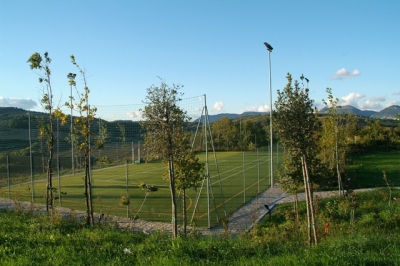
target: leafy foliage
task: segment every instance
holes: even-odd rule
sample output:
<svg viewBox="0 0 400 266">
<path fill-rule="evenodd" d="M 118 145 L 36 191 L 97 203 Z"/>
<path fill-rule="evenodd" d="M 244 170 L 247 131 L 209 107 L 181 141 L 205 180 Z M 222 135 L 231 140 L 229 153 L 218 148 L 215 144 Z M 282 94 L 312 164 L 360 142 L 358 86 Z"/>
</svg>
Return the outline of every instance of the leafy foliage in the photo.
<svg viewBox="0 0 400 266">
<path fill-rule="evenodd" d="M 53 100 L 53 95 L 51 79 L 50 63 L 52 61 L 47 51 L 43 56 L 36 52 L 26 61 L 30 64 L 30 69 L 39 71 L 39 83 L 43 85 L 41 104 L 48 115 L 48 123 L 42 123 L 39 129 L 40 135 L 41 143 L 45 142 L 47 147 L 48 154 L 46 167 L 47 171 L 46 203 L 47 212 L 49 208 L 53 210 L 54 202 L 54 191 L 57 189 L 53 187 L 52 180 L 52 175 L 53 171 L 52 166 L 54 143 L 54 135 L 53 122 L 55 118 L 59 118 L 64 125 L 66 121 L 66 117 L 59 108 L 55 108 Z M 44 158 L 42 152 L 42 160 L 44 165 Z"/>
<path fill-rule="evenodd" d="M 64 104 L 68 107 L 77 111 L 79 115 L 74 118 L 72 116 L 74 126 L 72 130 L 73 132 L 73 140 L 78 151 L 83 153 L 85 160 L 84 192 L 86 203 L 86 209 L 87 213 L 86 218 L 86 223 L 93 226 L 94 224 L 92 200 L 91 186 L 92 182 L 90 172 L 90 155 L 92 151 L 91 142 L 91 138 L 93 137 L 93 133 L 91 129 L 91 126 L 94 120 L 97 108 L 89 106 L 89 98 L 90 90 L 87 84 L 86 73 L 77 63 L 74 56 L 72 54 L 70 57 L 73 65 L 77 67 L 82 78 L 84 87 L 83 92 L 79 92 L 76 86 L 75 78 L 75 74 L 70 73 L 68 76 L 70 85 L 75 87 L 78 94 L 78 100 L 71 96 L 71 103 L 67 102 Z M 105 136 L 99 136 L 94 142 L 96 148 L 103 148 Z M 107 133 L 103 129 L 102 133 Z"/>
<path fill-rule="evenodd" d="M 317 240 L 315 216 L 312 191 L 312 182 L 318 173 L 318 168 L 319 162 L 316 158 L 317 136 L 315 133 L 318 129 L 318 119 L 312 108 L 313 102 L 308 96 L 309 89 L 300 88 L 299 83 L 295 80 L 293 88 L 291 74 L 287 74 L 288 83 L 282 92 L 278 90 L 278 98 L 275 103 L 276 111 L 274 115 L 276 122 L 275 121 L 276 132 L 288 155 L 284 163 L 284 167 L 289 171 L 284 171 L 283 175 L 285 179 L 293 179 L 293 184 L 300 183 L 299 176 L 303 177 L 306 195 L 307 211 L 307 216 L 309 227 L 308 236 L 310 246 L 311 243 L 311 228 L 313 228 L 314 238 L 314 243 L 317 244 Z"/>
<path fill-rule="evenodd" d="M 175 185 L 175 169 L 174 164 L 177 156 L 180 157 L 180 150 L 183 133 L 185 122 L 190 120 L 184 111 L 179 107 L 178 103 L 181 99 L 180 98 L 183 94 L 179 92 L 181 86 L 174 84 L 171 88 L 162 80 L 160 87 L 152 86 L 147 89 L 146 103 L 148 103 L 142 111 L 145 121 L 140 124 L 145 131 L 145 141 L 148 157 L 152 159 L 161 159 L 164 163 L 168 164 L 168 176 L 170 187 L 172 207 L 172 225 L 173 223 L 172 237 L 176 238 L 178 229 L 177 226 L 177 209 Z"/>
</svg>

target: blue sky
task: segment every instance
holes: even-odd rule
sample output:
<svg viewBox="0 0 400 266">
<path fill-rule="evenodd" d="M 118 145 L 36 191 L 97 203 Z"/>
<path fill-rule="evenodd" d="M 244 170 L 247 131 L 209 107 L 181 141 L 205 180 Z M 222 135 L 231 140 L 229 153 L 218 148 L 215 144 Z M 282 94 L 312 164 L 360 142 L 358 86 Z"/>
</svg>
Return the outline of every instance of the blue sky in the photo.
<svg viewBox="0 0 400 266">
<path fill-rule="evenodd" d="M 273 103 L 276 99 L 276 91 L 284 88 L 288 71 L 297 81 L 302 74 L 309 79 L 310 96 L 318 108 L 322 107 L 322 99 L 327 99 L 326 87 L 332 88 L 334 96 L 340 99 L 340 104 L 350 104 L 360 109 L 379 110 L 394 104 L 400 104 L 400 84 L 399 79 L 400 45 L 400 0 L 374 1 L 370 0 L 302 1 L 238 1 L 234 0 L 208 1 L 171 0 L 125 1 L 44 1 L 0 0 L 0 106 L 13 106 L 38 111 L 43 110 L 39 104 L 41 90 L 37 73 L 31 70 L 26 62 L 32 53 L 48 51 L 51 58 L 52 78 L 55 100 L 62 103 L 68 100 L 70 90 L 66 76 L 70 72 L 77 72 L 68 57 L 73 53 L 77 61 L 87 72 L 92 105 L 119 105 L 140 104 L 145 100 L 147 87 L 160 84 L 159 76 L 169 84 L 182 84 L 186 98 L 206 94 L 209 113 L 241 113 L 245 111 L 266 111 L 270 110 L 268 53 L 262 42 L 269 42 L 274 48 L 271 54 Z"/>
</svg>

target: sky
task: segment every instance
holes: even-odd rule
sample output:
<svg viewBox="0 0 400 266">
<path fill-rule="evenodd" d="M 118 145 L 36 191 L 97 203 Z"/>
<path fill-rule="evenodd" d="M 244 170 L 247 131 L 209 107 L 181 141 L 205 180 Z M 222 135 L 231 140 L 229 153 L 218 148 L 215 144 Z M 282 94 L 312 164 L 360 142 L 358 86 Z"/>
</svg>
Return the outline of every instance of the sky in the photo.
<svg viewBox="0 0 400 266">
<path fill-rule="evenodd" d="M 276 101 L 277 90 L 282 90 L 287 83 L 286 74 L 290 73 L 294 80 L 300 80 L 301 75 L 309 79 L 310 97 L 318 109 L 323 107 L 323 100 L 328 98 L 326 88 L 331 88 L 334 97 L 339 99 L 341 105 L 350 105 L 363 110 L 379 110 L 392 105 L 400 105 L 400 32 L 400 0 L 341 0 L 331 1 L 309 0 L 249 0 L 245 1 L 229 0 L 150 0 L 144 1 L 133 0 L 97 1 L 0 0 L 0 106 L 9 106 L 43 112 L 40 102 L 43 89 L 38 80 L 38 72 L 30 69 L 27 59 L 35 52 L 42 54 L 48 52 L 51 59 L 51 78 L 55 103 L 60 105 L 69 100 L 70 91 L 67 76 L 70 72 L 79 73 L 70 61 L 70 55 L 74 55 L 79 65 L 86 70 L 90 91 L 90 104 L 96 106 L 113 106 L 143 104 L 150 86 L 159 86 L 162 80 L 169 85 L 178 84 L 182 85 L 183 98 L 206 95 L 208 114 L 229 113 L 242 113 L 246 111 L 269 111 L 272 91 L 272 103 Z M 274 48 L 270 55 L 263 42 L 267 42 Z M 78 88 L 82 88 L 82 79 L 77 77 Z"/>
</svg>

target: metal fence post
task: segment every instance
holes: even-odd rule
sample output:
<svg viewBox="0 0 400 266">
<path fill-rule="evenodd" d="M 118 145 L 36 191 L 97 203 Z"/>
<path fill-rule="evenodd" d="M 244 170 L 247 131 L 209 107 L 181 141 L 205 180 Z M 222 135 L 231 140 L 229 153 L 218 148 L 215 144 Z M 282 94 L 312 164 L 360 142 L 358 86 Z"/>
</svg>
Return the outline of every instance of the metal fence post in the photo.
<svg viewBox="0 0 400 266">
<path fill-rule="evenodd" d="M 244 193 L 243 191 L 244 197 L 244 204 L 246 201 L 246 182 L 245 167 L 245 153 L 243 150 L 243 163 L 242 161 L 243 165 L 243 179 Z"/>
<path fill-rule="evenodd" d="M 126 167 L 126 193 L 127 197 L 129 197 L 128 184 L 128 160 L 126 160 L 125 169 Z M 130 204 L 127 204 L 126 207 L 127 218 L 129 218 L 129 208 Z"/>
<path fill-rule="evenodd" d="M 8 197 L 10 200 L 10 173 L 9 160 L 9 156 L 7 153 L 6 160 L 7 167 L 6 165 L 7 170 L 7 174 L 8 186 Z"/>
</svg>

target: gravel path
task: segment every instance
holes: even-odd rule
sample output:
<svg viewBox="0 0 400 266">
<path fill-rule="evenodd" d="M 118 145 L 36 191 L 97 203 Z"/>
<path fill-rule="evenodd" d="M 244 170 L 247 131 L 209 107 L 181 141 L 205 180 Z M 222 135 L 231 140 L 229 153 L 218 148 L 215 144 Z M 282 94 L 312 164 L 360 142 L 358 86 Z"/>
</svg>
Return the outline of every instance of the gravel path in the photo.
<svg viewBox="0 0 400 266">
<path fill-rule="evenodd" d="M 230 217 L 228 226 L 230 234 L 236 234 L 250 231 L 253 227 L 256 224 L 266 216 L 269 212 L 267 206 L 271 211 L 279 204 L 284 203 L 293 202 L 295 198 L 292 194 L 282 191 L 279 185 L 275 184 L 274 186 L 265 190 L 261 194 L 233 213 Z M 324 191 L 322 192 L 314 192 L 314 197 L 324 198 L 336 196 L 338 195 L 338 191 Z M 210 229 L 212 234 L 218 234 L 223 229 L 221 225 Z M 305 201 L 305 193 L 298 193 L 298 201 Z M 356 192 L 361 192 L 371 190 L 373 189 L 357 189 Z"/>
<path fill-rule="evenodd" d="M 230 216 L 227 228 L 219 225 L 210 229 L 202 228 L 197 228 L 198 233 L 205 235 L 211 235 L 230 234 L 234 235 L 250 231 L 253 227 L 256 224 L 268 214 L 268 208 L 272 211 L 278 204 L 290 202 L 294 202 L 294 196 L 281 190 L 280 186 L 276 184 L 274 186 L 265 190 L 258 196 L 237 210 Z M 165 223 L 140 220 L 131 221 L 131 219 L 114 216 L 104 216 L 100 219 L 100 214 L 95 214 L 95 223 L 107 223 L 123 229 L 134 231 L 143 232 L 147 234 L 156 231 L 162 231 L 171 232 L 171 224 Z M 4 198 L 0 198 L 0 210 L 4 211 L 11 210 L 19 210 L 30 211 L 34 213 L 46 213 L 45 205 L 33 204 L 26 202 L 19 202 Z M 72 218 L 79 222 L 83 222 L 86 213 L 82 211 L 76 211 L 65 208 L 56 207 L 54 210 L 65 218 Z M 339 195 L 337 191 L 327 191 L 325 192 L 314 192 L 314 196 L 318 195 L 318 197 L 323 198 L 330 197 Z M 299 201 L 305 201 L 305 193 L 299 193 L 298 196 Z M 367 191 L 373 189 L 358 189 L 357 192 Z"/>
</svg>

